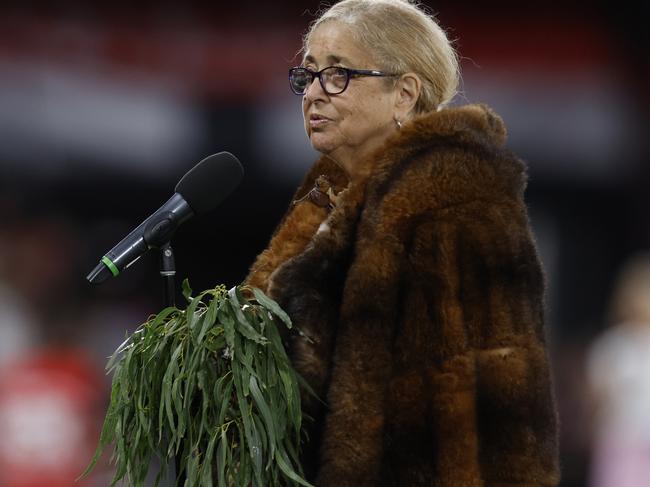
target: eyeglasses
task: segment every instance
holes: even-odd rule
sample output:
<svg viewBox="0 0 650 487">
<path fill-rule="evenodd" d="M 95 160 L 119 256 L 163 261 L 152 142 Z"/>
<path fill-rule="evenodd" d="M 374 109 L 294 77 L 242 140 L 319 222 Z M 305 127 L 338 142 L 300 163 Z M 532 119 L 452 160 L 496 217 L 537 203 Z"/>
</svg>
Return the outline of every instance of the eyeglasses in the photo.
<svg viewBox="0 0 650 487">
<path fill-rule="evenodd" d="M 394 75 L 375 70 L 358 70 L 335 66 L 328 66 L 317 72 L 311 70 L 303 67 L 294 67 L 289 70 L 289 81 L 291 89 L 296 95 L 304 95 L 309 86 L 313 83 L 314 78 L 318 78 L 322 88 L 329 95 L 334 95 L 339 94 L 345 91 L 351 78 L 363 76 L 384 77 L 389 77 Z"/>
</svg>

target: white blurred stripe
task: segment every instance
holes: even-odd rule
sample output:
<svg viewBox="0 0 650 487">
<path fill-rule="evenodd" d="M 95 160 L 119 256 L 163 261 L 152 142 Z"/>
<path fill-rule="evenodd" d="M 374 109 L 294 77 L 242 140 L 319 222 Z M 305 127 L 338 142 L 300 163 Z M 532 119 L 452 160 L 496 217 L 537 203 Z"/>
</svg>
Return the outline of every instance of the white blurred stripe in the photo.
<svg viewBox="0 0 650 487">
<path fill-rule="evenodd" d="M 641 142 L 639 114 L 622 81 L 604 72 L 579 71 L 570 73 L 524 72 L 515 70 L 496 72 L 475 70 L 465 70 L 464 89 L 468 100 L 486 102 L 502 116 L 508 128 L 508 145 L 522 157 L 530 161 L 536 174 L 543 177 L 584 179 L 609 183 L 621 180 L 633 173 L 640 159 Z"/>
<path fill-rule="evenodd" d="M 68 160 L 84 160 L 91 164 L 109 163 L 117 169 L 133 172 L 147 172 L 155 168 L 163 172 L 176 164 L 188 162 L 182 159 L 184 152 L 191 150 L 204 128 L 196 110 L 187 100 L 161 85 L 141 80 L 70 71 L 62 67 L 42 64 L 8 64 L 0 64 L 0 145 L 0 158 L 7 163 L 37 165 L 40 171 L 61 171 Z"/>
</svg>

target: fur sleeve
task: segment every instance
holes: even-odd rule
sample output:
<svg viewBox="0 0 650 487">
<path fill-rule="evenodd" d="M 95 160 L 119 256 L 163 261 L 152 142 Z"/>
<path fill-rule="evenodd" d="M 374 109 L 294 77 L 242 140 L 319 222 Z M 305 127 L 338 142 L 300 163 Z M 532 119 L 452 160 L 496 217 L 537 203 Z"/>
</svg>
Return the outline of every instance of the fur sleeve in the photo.
<svg viewBox="0 0 650 487">
<path fill-rule="evenodd" d="M 394 362 L 398 372 L 390 386 L 394 418 L 391 434 L 399 456 L 394 465 L 407 471 L 425 471 L 433 464 L 441 486 L 467 486 L 471 485 L 532 487 L 557 485 L 559 480 L 557 450 L 556 416 L 543 328 L 543 277 L 523 206 L 511 200 L 497 203 L 475 202 L 448 208 L 415 219 L 406 252 L 401 308 L 403 312 L 396 342 Z M 435 444 L 435 449 L 426 449 L 427 444 Z"/>
</svg>

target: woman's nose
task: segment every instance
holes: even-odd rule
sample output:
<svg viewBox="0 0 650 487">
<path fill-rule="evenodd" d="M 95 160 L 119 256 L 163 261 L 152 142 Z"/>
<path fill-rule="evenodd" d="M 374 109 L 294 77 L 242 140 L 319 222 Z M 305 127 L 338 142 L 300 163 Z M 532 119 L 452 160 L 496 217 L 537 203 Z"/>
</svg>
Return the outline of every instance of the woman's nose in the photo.
<svg viewBox="0 0 650 487">
<path fill-rule="evenodd" d="M 314 77 L 312 81 L 307 88 L 305 92 L 305 97 L 312 101 L 321 98 L 325 98 L 327 95 L 323 89 L 319 77 Z"/>
</svg>

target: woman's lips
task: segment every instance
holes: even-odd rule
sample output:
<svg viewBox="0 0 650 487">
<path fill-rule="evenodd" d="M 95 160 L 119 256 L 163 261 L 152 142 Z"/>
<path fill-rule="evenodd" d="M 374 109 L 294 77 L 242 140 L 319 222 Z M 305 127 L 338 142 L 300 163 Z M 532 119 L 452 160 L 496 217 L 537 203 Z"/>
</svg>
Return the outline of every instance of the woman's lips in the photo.
<svg viewBox="0 0 650 487">
<path fill-rule="evenodd" d="M 313 129 L 321 127 L 327 123 L 331 121 L 331 120 L 325 117 L 320 115 L 312 114 L 309 119 L 309 126 Z"/>
</svg>

